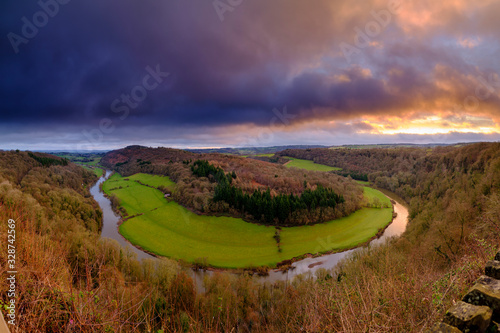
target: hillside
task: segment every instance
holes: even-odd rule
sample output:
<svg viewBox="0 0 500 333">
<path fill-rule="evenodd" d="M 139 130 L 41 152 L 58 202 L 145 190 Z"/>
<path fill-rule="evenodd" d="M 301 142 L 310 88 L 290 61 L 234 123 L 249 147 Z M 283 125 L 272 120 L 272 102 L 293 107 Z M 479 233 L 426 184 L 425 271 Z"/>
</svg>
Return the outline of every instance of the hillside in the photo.
<svg viewBox="0 0 500 333">
<path fill-rule="evenodd" d="M 50 160 L 47 166 L 23 152 L 0 152 L 0 213 L 2 220 L 15 219 L 17 223 L 18 297 L 19 330 L 28 332 L 103 331 L 226 332 L 230 331 L 257 332 L 365 332 L 421 332 L 433 325 L 456 300 L 460 299 L 483 272 L 485 264 L 497 252 L 500 242 L 500 143 L 483 143 L 468 146 L 427 149 L 355 150 L 336 151 L 312 150 L 293 157 L 318 157 L 345 162 L 333 166 L 349 169 L 353 158 L 370 179 L 405 196 L 410 203 L 411 220 L 404 235 L 384 246 L 365 250 L 341 265 L 336 272 L 317 271 L 318 280 L 302 277 L 286 284 L 280 282 L 269 288 L 258 285 L 250 276 L 218 273 L 204 281 L 206 293 L 197 293 L 192 280 L 179 267 L 177 263 L 167 260 L 138 262 L 112 242 L 99 239 L 99 210 L 89 195 L 88 186 L 97 178 L 92 173 L 70 163 L 66 166 Z M 6 284 L 1 284 L 1 302 L 6 302 Z M 0 242 L 0 250 L 6 253 L 6 242 Z M 1 268 L 6 266 L 6 257 L 1 255 Z"/>
<path fill-rule="evenodd" d="M 99 233 L 102 223 L 101 211 L 90 195 L 88 187 L 98 179 L 93 173 L 60 158 L 48 154 L 14 151 L 0 153 L 0 219 L 2 220 L 0 250 L 13 256 L 0 255 L 0 267 L 7 268 L 7 259 L 12 259 L 8 265 L 14 264 L 17 273 L 15 306 L 17 317 L 16 322 L 20 332 L 51 331 L 56 332 L 64 329 L 72 316 L 70 310 L 78 307 L 73 294 L 92 284 L 97 275 L 95 270 L 87 270 L 91 252 L 96 255 L 94 251 L 97 247 Z M 7 283 L 0 284 L 1 304 L 7 304 Z M 7 242 L 7 220 L 16 221 L 9 230 L 9 242 Z"/>
<path fill-rule="evenodd" d="M 336 219 L 348 215 L 361 208 L 363 199 L 362 188 L 353 181 L 341 176 L 326 173 L 289 168 L 276 164 L 234 156 L 219 154 L 198 154 L 181 150 L 162 148 L 151 148 L 133 146 L 107 153 L 101 160 L 101 164 L 126 176 L 141 172 L 145 173 L 169 176 L 177 185 L 177 190 L 172 194 L 175 201 L 199 213 L 225 213 L 261 223 L 285 226 L 309 224 Z M 305 205 L 299 201 L 307 196 L 313 196 L 313 205 L 309 199 Z M 205 171 L 196 173 L 194 169 L 200 170 L 199 163 L 204 163 Z M 219 171 L 223 176 L 216 176 Z M 268 214 L 259 208 L 269 211 Z M 256 209 L 249 209 L 253 205 Z"/>
</svg>

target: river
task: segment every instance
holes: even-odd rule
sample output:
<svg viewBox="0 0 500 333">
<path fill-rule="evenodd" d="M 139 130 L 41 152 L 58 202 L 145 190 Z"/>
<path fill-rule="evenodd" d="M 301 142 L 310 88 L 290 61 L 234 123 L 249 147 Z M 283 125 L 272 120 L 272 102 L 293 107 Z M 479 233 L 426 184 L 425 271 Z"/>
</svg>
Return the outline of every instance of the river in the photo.
<svg viewBox="0 0 500 333">
<path fill-rule="evenodd" d="M 112 210 L 111 201 L 105 197 L 103 193 L 100 190 L 100 184 L 104 182 L 111 173 L 110 171 L 105 171 L 104 175 L 100 178 L 96 184 L 91 187 L 90 192 L 99 205 L 103 213 L 103 225 L 101 233 L 101 238 L 108 238 L 116 240 L 122 247 L 127 248 L 131 251 L 137 254 L 137 258 L 141 260 L 147 258 L 155 258 L 155 257 L 137 248 L 129 243 L 118 231 L 118 223 L 121 218 Z"/>
<path fill-rule="evenodd" d="M 330 269 L 335 267 L 340 261 L 353 253 L 362 249 L 360 247 L 346 251 L 325 255 L 320 257 L 303 259 L 292 264 L 293 269 L 283 272 L 275 270 L 270 271 L 268 276 L 260 277 L 256 277 L 257 281 L 272 283 L 278 281 L 289 281 L 299 274 L 314 274 L 319 268 Z M 106 171 L 104 175 L 98 181 L 90 190 L 91 194 L 100 206 L 103 212 L 103 225 L 101 237 L 114 239 L 122 246 L 137 254 L 137 258 L 141 260 L 147 258 L 154 259 L 155 257 L 131 245 L 118 231 L 118 224 L 120 217 L 113 212 L 110 200 L 106 198 L 99 188 L 100 184 L 106 180 L 112 172 Z M 368 246 L 376 246 L 382 244 L 392 237 L 399 237 L 406 229 L 408 218 L 408 210 L 401 198 L 394 194 L 384 190 L 380 190 L 387 196 L 396 202 L 394 206 L 394 210 L 397 215 L 389 226 L 385 230 L 381 237 L 372 240 Z M 213 271 L 191 271 L 191 275 L 195 280 L 198 290 L 204 290 L 203 285 L 203 280 L 206 275 L 212 275 Z"/>
</svg>

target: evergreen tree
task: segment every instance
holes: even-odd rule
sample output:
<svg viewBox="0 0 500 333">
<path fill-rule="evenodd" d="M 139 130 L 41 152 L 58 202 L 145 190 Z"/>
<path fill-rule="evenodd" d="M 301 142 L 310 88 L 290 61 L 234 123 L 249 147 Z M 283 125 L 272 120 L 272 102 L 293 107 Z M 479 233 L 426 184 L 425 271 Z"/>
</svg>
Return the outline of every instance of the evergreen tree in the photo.
<svg viewBox="0 0 500 333">
<path fill-rule="evenodd" d="M 232 185 L 232 180 L 236 178 L 235 172 L 226 174 L 223 170 L 208 163 L 208 161 L 198 160 L 192 165 L 191 169 L 194 174 L 200 177 L 206 177 L 213 179 L 217 184 L 213 199 L 214 202 L 224 201 L 231 207 L 241 212 L 247 213 L 257 220 L 263 221 L 269 224 L 277 220 L 279 224 L 285 224 L 296 211 L 307 211 L 311 214 L 316 214 L 319 208 L 319 214 L 322 218 L 325 207 L 335 208 L 337 204 L 344 202 L 343 197 L 336 194 L 333 190 L 319 186 L 315 190 L 305 189 L 300 197 L 293 194 L 279 194 L 273 197 L 269 187 L 264 191 L 256 190 L 251 194 L 243 193 L 242 189 Z"/>
</svg>

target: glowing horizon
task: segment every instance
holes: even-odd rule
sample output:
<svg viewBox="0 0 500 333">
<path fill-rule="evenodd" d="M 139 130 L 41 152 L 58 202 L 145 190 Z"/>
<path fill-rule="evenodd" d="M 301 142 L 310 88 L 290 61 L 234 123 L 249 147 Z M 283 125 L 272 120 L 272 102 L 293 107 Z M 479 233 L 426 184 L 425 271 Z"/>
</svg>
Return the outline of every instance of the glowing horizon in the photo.
<svg viewBox="0 0 500 333">
<path fill-rule="evenodd" d="M 109 149 L 134 144 L 180 147 L 224 147 L 305 144 L 337 145 L 367 143 L 500 141 L 500 62 L 500 1 L 488 0 L 479 3 L 463 0 L 436 2 L 369 0 L 337 1 L 319 0 L 312 4 L 298 0 L 244 1 L 225 10 L 215 8 L 211 2 L 122 2 L 115 0 L 65 4 L 44 25 L 35 20 L 46 9 L 34 0 L 9 3 L 2 12 L 4 51 L 0 56 L 0 78 L 2 105 L 0 112 L 0 149 L 37 147 L 64 150 Z"/>
</svg>

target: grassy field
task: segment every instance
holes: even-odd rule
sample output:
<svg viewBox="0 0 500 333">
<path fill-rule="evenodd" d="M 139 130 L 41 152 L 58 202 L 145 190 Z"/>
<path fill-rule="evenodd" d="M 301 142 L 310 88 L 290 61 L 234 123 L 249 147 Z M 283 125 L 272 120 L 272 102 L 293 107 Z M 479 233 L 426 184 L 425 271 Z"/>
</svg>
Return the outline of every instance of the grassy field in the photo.
<svg viewBox="0 0 500 333">
<path fill-rule="evenodd" d="M 103 176 L 104 170 L 98 167 L 91 167 L 84 165 L 80 165 L 84 168 L 93 172 L 99 177 Z"/>
<path fill-rule="evenodd" d="M 240 155 L 240 157 L 253 157 L 251 156 L 260 157 L 272 157 L 276 154 L 272 153 L 262 153 L 264 154 L 260 154 L 246 155 Z"/>
<path fill-rule="evenodd" d="M 335 171 L 342 170 L 341 168 L 333 167 L 325 165 L 319 164 L 317 164 L 312 161 L 308 160 L 298 159 L 290 157 L 285 157 L 291 160 L 284 165 L 287 167 L 291 167 L 300 168 L 308 170 L 319 171 Z"/>
<path fill-rule="evenodd" d="M 101 159 L 101 156 L 92 154 L 54 154 L 62 158 L 66 158 L 72 162 L 75 163 L 82 165 L 95 166 L 97 166 Z"/>
<path fill-rule="evenodd" d="M 268 265 L 272 266 L 278 262 L 308 253 L 323 252 L 353 247 L 370 239 L 392 219 L 392 208 L 365 208 L 345 218 L 312 226 L 284 228 L 281 233 L 281 242 L 282 252 L 278 252 L 276 243 L 273 237 L 275 228 L 245 222 L 239 218 L 196 215 L 175 202 L 166 200 L 160 191 L 140 184 L 134 180 L 153 186 L 163 185 L 175 191 L 175 184 L 165 177 L 137 174 L 126 179 L 115 173 L 102 187 L 107 194 L 114 194 L 120 199 L 129 216 L 141 214 L 126 221 L 120 227 L 120 233 L 134 244 L 159 255 L 192 262 L 204 257 L 211 266 L 233 268 Z M 389 199 L 379 192 L 370 188 L 365 188 L 365 195 L 370 202 L 377 196 L 381 202 L 389 203 Z"/>
<path fill-rule="evenodd" d="M 93 172 L 99 177 L 103 176 L 104 170 L 98 167 L 98 165 L 101 159 L 101 155 L 91 154 L 54 154 L 57 156 L 68 159 L 72 162 L 81 166 Z"/>
<path fill-rule="evenodd" d="M 284 165 L 287 167 L 293 167 L 316 171 L 340 171 L 343 169 L 336 167 L 331 167 L 326 165 L 314 163 L 313 161 L 293 158 L 291 157 L 286 157 L 286 158 L 291 160 Z M 363 186 L 369 186 L 371 182 L 365 181 L 356 180 L 357 183 Z"/>
<path fill-rule="evenodd" d="M 169 177 L 155 175 L 143 174 L 136 174 L 127 178 L 134 181 L 140 181 L 141 183 L 155 187 L 158 187 L 162 185 L 169 189 L 170 191 L 174 191 L 176 187 L 176 184 L 172 181 L 171 181 Z"/>
<path fill-rule="evenodd" d="M 96 167 L 92 168 L 90 168 L 86 167 L 95 173 L 98 177 L 102 177 L 102 176 L 104 172 L 105 171 L 101 168 Z"/>
<path fill-rule="evenodd" d="M 86 165 L 82 164 L 80 164 L 80 166 L 86 169 L 91 171 L 97 175 L 97 177 L 102 177 L 103 173 L 104 175 L 104 170 L 100 168 L 96 167 L 90 167 Z"/>
</svg>

